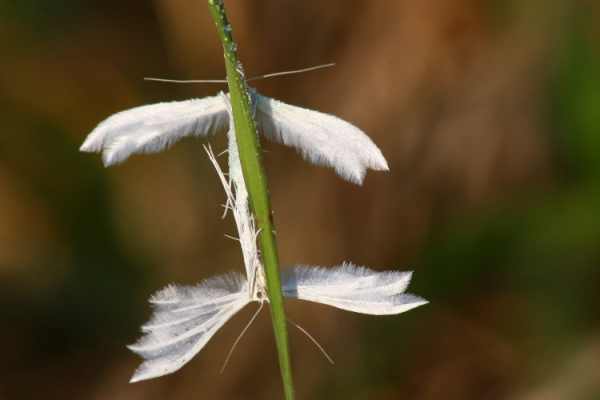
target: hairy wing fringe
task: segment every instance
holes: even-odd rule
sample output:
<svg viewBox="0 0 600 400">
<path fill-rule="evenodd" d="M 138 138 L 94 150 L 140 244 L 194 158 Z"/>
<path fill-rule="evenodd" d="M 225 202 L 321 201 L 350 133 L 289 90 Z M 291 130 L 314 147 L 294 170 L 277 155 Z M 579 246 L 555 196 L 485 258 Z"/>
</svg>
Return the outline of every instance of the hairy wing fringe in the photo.
<svg viewBox="0 0 600 400">
<path fill-rule="evenodd" d="M 145 362 L 137 369 L 131 380 L 133 382 L 165 375 L 177 370 L 198 353 L 223 324 L 251 301 L 246 280 L 241 274 L 231 273 L 225 275 L 208 279 L 195 286 L 180 286 L 170 285 L 151 296 L 150 301 L 154 307 L 154 313 L 149 322 L 141 328 L 145 334 L 135 343 L 128 348 L 144 358 Z"/>
<path fill-rule="evenodd" d="M 348 263 L 344 263 L 340 266 L 329 268 L 298 266 L 283 272 L 283 293 L 287 297 L 316 302 L 355 312 L 376 315 L 398 314 L 427 303 L 427 301 L 417 296 L 404 293 L 411 279 L 411 272 L 389 271 L 380 272 Z"/>
<path fill-rule="evenodd" d="M 356 184 L 362 184 L 367 169 L 380 170 L 388 170 L 388 165 L 380 150 L 365 133 L 355 126 L 335 116 L 294 106 L 266 97 L 254 92 L 253 95 L 256 106 L 256 117 L 264 135 L 271 140 L 295 148 L 308 162 L 333 168 L 340 177 Z"/>
<path fill-rule="evenodd" d="M 123 161 L 133 154 L 140 153 L 154 153 L 165 149 L 186 136 L 209 136 L 227 128 L 229 118 L 221 95 L 211 97 L 173 102 L 166 102 L 138 107 L 117 113 L 100 123 L 87 137 L 79 150 L 89 152 L 102 152 L 105 165 L 109 166 Z"/>
</svg>

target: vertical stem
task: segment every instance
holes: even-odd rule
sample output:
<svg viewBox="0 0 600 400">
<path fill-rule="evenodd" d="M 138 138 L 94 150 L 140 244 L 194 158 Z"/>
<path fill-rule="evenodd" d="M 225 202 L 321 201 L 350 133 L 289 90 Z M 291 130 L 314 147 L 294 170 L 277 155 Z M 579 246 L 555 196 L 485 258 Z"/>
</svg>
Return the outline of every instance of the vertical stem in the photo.
<svg viewBox="0 0 600 400">
<path fill-rule="evenodd" d="M 231 100 L 236 135 L 243 175 L 249 194 L 250 205 L 256 219 L 257 226 L 260 230 L 259 245 L 264 266 L 272 320 L 286 400 L 293 400 L 294 393 L 290 361 L 287 330 L 278 264 L 278 256 L 265 173 L 261 161 L 260 145 L 253 113 L 250 96 L 242 68 L 237 56 L 237 46 L 233 39 L 231 26 L 227 18 L 223 0 L 208 0 L 209 9 L 216 26 L 218 34 L 223 46 L 227 77 Z"/>
</svg>

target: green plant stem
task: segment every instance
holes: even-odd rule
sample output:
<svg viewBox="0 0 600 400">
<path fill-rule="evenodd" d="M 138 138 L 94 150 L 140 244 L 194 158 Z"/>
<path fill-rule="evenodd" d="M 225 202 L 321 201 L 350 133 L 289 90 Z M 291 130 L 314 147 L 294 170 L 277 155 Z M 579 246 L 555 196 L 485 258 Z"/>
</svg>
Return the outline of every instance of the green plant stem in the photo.
<svg viewBox="0 0 600 400">
<path fill-rule="evenodd" d="M 260 230 L 259 239 L 259 246 L 264 267 L 271 314 L 286 400 L 294 399 L 294 393 L 290 360 L 287 329 L 280 279 L 278 255 L 273 224 L 266 177 L 261 161 L 261 154 L 256 125 L 254 120 L 250 96 L 241 65 L 237 56 L 237 46 L 233 39 L 231 26 L 227 18 L 223 0 L 208 0 L 209 9 L 216 26 L 218 34 L 223 46 L 225 62 L 236 136 L 244 180 L 248 189 L 250 205 L 255 217 L 257 226 Z"/>
</svg>

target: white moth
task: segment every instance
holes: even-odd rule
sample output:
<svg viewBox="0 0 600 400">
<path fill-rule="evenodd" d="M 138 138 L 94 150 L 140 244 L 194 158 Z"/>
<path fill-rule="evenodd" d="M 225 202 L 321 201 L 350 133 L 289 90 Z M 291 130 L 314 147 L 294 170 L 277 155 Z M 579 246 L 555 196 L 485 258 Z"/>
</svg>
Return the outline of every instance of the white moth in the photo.
<svg viewBox="0 0 600 400">
<path fill-rule="evenodd" d="M 251 90 L 252 103 L 255 108 L 255 117 L 259 130 L 270 140 L 295 148 L 306 159 L 315 164 L 333 168 L 342 178 L 357 184 L 361 184 L 368 169 L 387 171 L 389 167 L 380 150 L 365 133 L 353 125 L 334 116 L 290 105 L 258 94 L 255 90 Z M 122 162 L 132 154 L 160 152 L 185 136 L 203 137 L 226 131 L 231 126 L 228 114 L 227 97 L 221 93 L 215 96 L 176 102 L 160 103 L 135 108 L 115 114 L 98 125 L 87 138 L 79 150 L 87 152 L 102 152 L 105 166 L 109 166 Z"/>
<path fill-rule="evenodd" d="M 184 136 L 206 136 L 227 129 L 229 142 L 228 151 L 229 175 L 227 179 L 211 150 L 206 150 L 226 192 L 227 208 L 231 210 L 236 224 L 245 268 L 245 275 L 233 273 L 208 279 L 195 286 L 168 286 L 155 294 L 149 299 L 155 310 L 150 321 L 141 327 L 145 335 L 129 348 L 145 360 L 131 378 L 132 382 L 163 376 L 179 369 L 201 350 L 216 332 L 233 316 L 250 302 L 268 303 L 264 273 L 256 242 L 258 233 L 248 205 L 248 194 L 242 173 L 235 136 L 230 103 L 227 95 L 221 93 L 216 96 L 203 99 L 143 106 L 116 114 L 101 123 L 88 137 L 81 147 L 81 151 L 102 151 L 105 165 L 111 165 L 123 161 L 132 154 L 159 152 Z M 361 183 L 367 169 L 386 170 L 387 164 L 380 151 L 364 133 L 352 125 L 333 116 L 288 105 L 251 91 L 256 119 L 261 130 L 269 139 L 297 148 L 308 161 L 334 168 L 339 175 L 352 182 Z M 331 268 L 298 266 L 285 270 L 282 275 L 283 295 L 289 298 L 311 301 L 359 313 L 377 315 L 398 314 L 427 303 L 423 298 L 404 293 L 411 279 L 411 273 L 394 271 L 379 272 L 348 263 Z"/>
</svg>

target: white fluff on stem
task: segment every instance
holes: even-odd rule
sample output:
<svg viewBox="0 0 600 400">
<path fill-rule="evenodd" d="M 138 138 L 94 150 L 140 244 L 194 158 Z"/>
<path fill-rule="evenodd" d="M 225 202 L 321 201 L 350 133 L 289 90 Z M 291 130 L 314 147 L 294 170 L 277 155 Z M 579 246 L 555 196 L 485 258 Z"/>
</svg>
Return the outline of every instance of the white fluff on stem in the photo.
<svg viewBox="0 0 600 400">
<path fill-rule="evenodd" d="M 259 300 L 266 299 L 266 294 L 264 280 L 264 274 L 258 251 L 256 240 L 258 233 L 255 226 L 254 220 L 250 213 L 248 205 L 248 194 L 243 177 L 235 140 L 235 134 L 232 129 L 228 132 L 229 142 L 228 152 L 229 158 L 229 182 L 226 178 L 218 163 L 214 154 L 210 148 L 205 148 L 211 162 L 216 170 L 227 196 L 227 203 L 231 208 L 238 233 L 238 239 L 242 253 L 246 275 L 252 300 Z"/>
<path fill-rule="evenodd" d="M 411 279 L 411 272 L 389 271 L 378 272 L 364 267 L 359 267 L 349 263 L 345 263 L 340 266 L 329 268 L 298 266 L 284 271 L 282 279 L 284 296 L 291 298 L 316 302 L 359 313 L 375 315 L 385 315 L 398 314 L 427 303 L 427 301 L 417 296 L 404 293 Z"/>
</svg>

